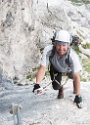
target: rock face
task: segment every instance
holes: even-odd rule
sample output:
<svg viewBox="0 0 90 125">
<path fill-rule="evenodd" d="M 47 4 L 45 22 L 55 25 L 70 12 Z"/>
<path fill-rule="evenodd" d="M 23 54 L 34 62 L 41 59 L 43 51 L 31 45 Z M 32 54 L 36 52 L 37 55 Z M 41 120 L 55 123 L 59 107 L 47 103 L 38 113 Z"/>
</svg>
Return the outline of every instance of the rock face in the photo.
<svg viewBox="0 0 90 125">
<path fill-rule="evenodd" d="M 0 21 L 0 71 L 1 69 L 3 75 L 11 79 L 11 80 L 16 76 L 21 77 L 19 76 L 24 76 L 34 67 L 38 66 L 40 59 L 41 54 L 40 52 L 40 48 L 51 42 L 51 37 L 53 36 L 53 32 L 60 29 L 66 29 L 70 31 L 71 33 L 79 35 L 82 40 L 90 41 L 90 4 L 86 5 L 77 6 L 66 0 L 58 0 L 54 1 L 50 0 L 27 0 L 23 1 L 21 0 L 17 2 L 16 0 L 1 0 L 0 3 L 0 16 L 1 14 Z"/>
</svg>

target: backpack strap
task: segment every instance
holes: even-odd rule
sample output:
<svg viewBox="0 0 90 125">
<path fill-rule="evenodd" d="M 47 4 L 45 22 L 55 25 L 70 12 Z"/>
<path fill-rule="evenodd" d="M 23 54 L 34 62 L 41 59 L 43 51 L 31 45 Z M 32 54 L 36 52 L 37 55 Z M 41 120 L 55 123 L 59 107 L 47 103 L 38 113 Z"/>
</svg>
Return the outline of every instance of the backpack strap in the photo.
<svg viewBox="0 0 90 125">
<path fill-rule="evenodd" d="M 51 54 L 49 58 L 49 62 L 51 57 L 52 59 L 55 53 L 56 47 L 54 45 L 51 53 Z"/>
<path fill-rule="evenodd" d="M 65 61 L 68 66 L 70 67 L 70 62 L 69 64 L 70 60 L 69 62 L 70 59 L 70 56 L 68 52 L 68 56 Z"/>
</svg>

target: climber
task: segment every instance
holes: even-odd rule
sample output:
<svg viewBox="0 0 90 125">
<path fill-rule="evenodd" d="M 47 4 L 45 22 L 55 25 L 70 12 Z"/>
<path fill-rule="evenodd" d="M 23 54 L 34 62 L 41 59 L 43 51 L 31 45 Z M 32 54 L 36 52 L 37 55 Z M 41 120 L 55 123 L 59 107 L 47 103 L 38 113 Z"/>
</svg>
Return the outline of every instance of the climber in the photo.
<svg viewBox="0 0 90 125">
<path fill-rule="evenodd" d="M 80 108 L 81 108 L 82 98 L 80 94 L 80 72 L 82 69 L 82 67 L 78 56 L 74 50 L 72 49 L 70 45 L 72 40 L 71 36 L 69 32 L 65 30 L 60 30 L 55 33 L 53 45 L 49 45 L 45 47 L 43 53 L 39 70 L 38 71 L 36 78 L 36 84 L 34 85 L 33 92 L 40 90 L 41 93 L 40 86 L 40 84 L 45 74 L 46 68 L 50 63 L 50 74 L 52 82 L 52 86 L 54 90 L 58 90 L 58 94 L 57 98 L 60 99 L 64 97 L 64 91 L 63 86 L 61 86 L 62 77 L 62 73 L 66 73 L 67 74 L 69 78 L 73 79 L 73 91 L 76 95 L 75 96 L 74 103 Z M 56 80 L 53 79 L 55 78 Z M 57 80 L 58 82 L 55 81 Z"/>
</svg>

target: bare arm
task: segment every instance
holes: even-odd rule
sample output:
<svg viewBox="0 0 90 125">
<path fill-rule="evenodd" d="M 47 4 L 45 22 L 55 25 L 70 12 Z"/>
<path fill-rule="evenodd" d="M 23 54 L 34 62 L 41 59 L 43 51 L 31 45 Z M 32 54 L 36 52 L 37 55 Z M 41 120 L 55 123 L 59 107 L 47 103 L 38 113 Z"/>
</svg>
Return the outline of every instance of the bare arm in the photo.
<svg viewBox="0 0 90 125">
<path fill-rule="evenodd" d="M 75 84 L 76 95 L 80 95 L 80 73 L 78 72 L 76 73 L 74 73 L 73 76 Z"/>
<path fill-rule="evenodd" d="M 39 84 L 40 84 L 43 79 L 45 74 L 46 68 L 45 66 L 40 65 L 40 67 L 37 74 L 36 79 L 36 83 Z"/>
</svg>

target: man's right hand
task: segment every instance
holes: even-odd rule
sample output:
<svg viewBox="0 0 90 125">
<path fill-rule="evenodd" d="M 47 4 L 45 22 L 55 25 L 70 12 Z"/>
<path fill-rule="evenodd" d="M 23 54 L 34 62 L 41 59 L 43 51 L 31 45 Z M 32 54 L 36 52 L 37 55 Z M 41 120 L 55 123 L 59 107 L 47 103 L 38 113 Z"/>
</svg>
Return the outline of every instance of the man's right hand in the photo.
<svg viewBox="0 0 90 125">
<path fill-rule="evenodd" d="M 40 86 L 39 84 L 35 84 L 33 90 L 33 92 L 41 87 Z"/>
</svg>

